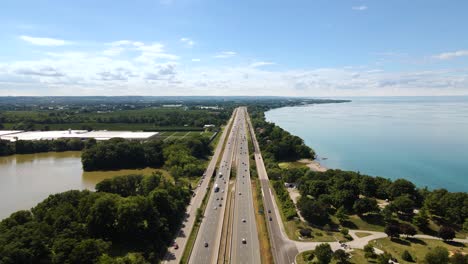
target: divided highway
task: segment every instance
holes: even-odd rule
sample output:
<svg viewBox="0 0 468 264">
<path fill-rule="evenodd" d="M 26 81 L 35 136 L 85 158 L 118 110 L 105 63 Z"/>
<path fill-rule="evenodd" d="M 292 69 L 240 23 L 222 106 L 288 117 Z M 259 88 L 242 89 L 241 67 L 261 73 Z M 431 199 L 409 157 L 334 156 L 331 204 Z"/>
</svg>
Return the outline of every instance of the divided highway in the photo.
<svg viewBox="0 0 468 264">
<path fill-rule="evenodd" d="M 201 264 L 216 263 L 218 258 L 222 227 L 225 213 L 225 207 L 228 191 L 229 179 L 231 172 L 231 165 L 238 133 L 239 125 L 239 110 L 237 109 L 234 113 L 234 120 L 224 151 L 218 172 L 214 177 L 214 185 L 211 191 L 210 195 L 201 225 L 190 258 L 189 263 L 196 264 Z"/>
<path fill-rule="evenodd" d="M 231 249 L 230 263 L 249 264 L 254 264 L 261 263 L 260 256 L 260 251 L 257 228 L 256 224 L 250 176 L 249 153 L 247 135 L 246 119 L 247 111 L 245 107 L 240 107 L 238 113 L 239 125 L 238 136 L 238 140 L 236 146 L 236 164 L 237 162 L 235 193 L 233 225 Z"/>
<path fill-rule="evenodd" d="M 186 247 L 189 235 L 192 231 L 194 224 L 197 210 L 201 205 L 204 197 L 209 187 L 209 182 L 215 171 L 217 163 L 222 152 L 227 135 L 230 133 L 231 126 L 236 115 L 237 109 L 235 109 L 221 136 L 208 166 L 198 186 L 194 191 L 194 197 L 192 197 L 190 204 L 187 208 L 186 213 L 186 217 L 175 241 L 178 248 L 174 247 L 170 247 L 162 263 L 173 264 L 179 264 L 183 253 Z"/>
</svg>

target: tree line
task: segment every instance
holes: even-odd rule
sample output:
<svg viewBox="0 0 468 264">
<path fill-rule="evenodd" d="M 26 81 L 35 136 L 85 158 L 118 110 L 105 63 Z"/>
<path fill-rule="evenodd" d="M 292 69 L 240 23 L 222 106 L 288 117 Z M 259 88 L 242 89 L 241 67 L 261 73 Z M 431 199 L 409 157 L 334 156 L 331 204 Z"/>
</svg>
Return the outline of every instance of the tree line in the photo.
<svg viewBox="0 0 468 264">
<path fill-rule="evenodd" d="M 101 170 L 129 169 L 133 168 L 156 167 L 164 166 L 174 177 L 187 176 L 197 176 L 201 175 L 204 169 L 203 161 L 211 152 L 210 142 L 208 138 L 201 136 L 197 136 L 178 141 L 168 141 L 164 142 L 160 140 L 142 142 L 138 141 L 130 141 L 117 138 L 91 145 L 84 149 L 81 156 L 84 171 Z"/>
<path fill-rule="evenodd" d="M 0 156 L 4 156 L 16 154 L 26 154 L 46 152 L 55 151 L 55 152 L 72 151 L 77 151 L 82 150 L 86 146 L 93 143 L 96 140 L 92 139 L 83 141 L 79 139 L 58 139 L 54 140 L 36 140 L 32 141 L 28 140 L 20 140 L 13 142 L 6 140 L 0 140 Z"/>
<path fill-rule="evenodd" d="M 96 192 L 73 190 L 57 194 L 51 195 L 29 211 L 25 210 L 14 213 L 9 217 L 0 222 L 0 263 L 122 263 L 156 263 L 160 261 L 180 225 L 185 213 L 185 208 L 190 199 L 191 192 L 187 186 L 169 182 L 160 174 L 155 173 L 149 176 L 135 175 L 117 177 L 100 182 L 96 186 Z"/>
<path fill-rule="evenodd" d="M 217 126 L 224 124 L 229 117 L 231 109 L 207 110 L 176 108 L 147 108 L 135 110 L 111 110 L 100 113 L 92 112 L 80 112 L 69 110 L 62 110 L 22 111 L 6 111 L 0 114 L 0 124 L 5 123 L 14 124 L 12 128 L 22 130 L 32 130 L 45 127 L 44 125 L 51 124 L 73 124 L 82 123 L 86 125 L 97 123 L 113 124 L 114 123 L 139 124 L 151 124 L 156 127 L 173 126 L 177 126 L 182 127 L 186 126 L 193 127 L 202 127 L 206 124 L 214 124 Z"/>
</svg>

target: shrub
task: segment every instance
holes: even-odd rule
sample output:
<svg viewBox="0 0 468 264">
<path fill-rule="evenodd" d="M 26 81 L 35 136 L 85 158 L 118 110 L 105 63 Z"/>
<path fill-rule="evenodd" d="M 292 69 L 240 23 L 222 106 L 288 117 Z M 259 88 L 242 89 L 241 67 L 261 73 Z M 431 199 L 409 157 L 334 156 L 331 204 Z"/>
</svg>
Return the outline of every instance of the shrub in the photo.
<svg viewBox="0 0 468 264">
<path fill-rule="evenodd" d="M 410 262 L 413 262 L 413 258 L 410 253 L 406 250 L 402 253 L 402 256 L 401 256 L 403 260 Z"/>
</svg>

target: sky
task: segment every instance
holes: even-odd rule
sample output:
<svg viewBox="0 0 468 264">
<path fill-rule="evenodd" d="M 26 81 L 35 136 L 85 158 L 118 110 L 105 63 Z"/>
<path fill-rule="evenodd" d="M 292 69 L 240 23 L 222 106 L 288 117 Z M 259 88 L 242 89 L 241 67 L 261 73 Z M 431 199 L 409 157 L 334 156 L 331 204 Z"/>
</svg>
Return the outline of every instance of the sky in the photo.
<svg viewBox="0 0 468 264">
<path fill-rule="evenodd" d="M 360 96 L 468 95 L 468 1 L 464 0 L 302 0 L 93 0 L 67 1 L 59 0 L 3 0 L 0 9 L 0 96 L 45 95 L 249 95 L 299 96 L 318 97 Z"/>
</svg>

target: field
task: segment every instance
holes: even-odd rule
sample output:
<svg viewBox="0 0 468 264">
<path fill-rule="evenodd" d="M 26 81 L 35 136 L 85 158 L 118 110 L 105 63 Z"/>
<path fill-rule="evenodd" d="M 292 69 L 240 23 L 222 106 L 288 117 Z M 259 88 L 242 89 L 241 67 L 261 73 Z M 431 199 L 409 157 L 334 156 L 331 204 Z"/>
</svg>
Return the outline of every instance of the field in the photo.
<svg viewBox="0 0 468 264">
<path fill-rule="evenodd" d="M 158 137 L 165 141 L 168 140 L 178 140 L 186 138 L 189 138 L 198 135 L 206 136 L 207 137 L 211 137 L 214 133 L 214 132 L 194 131 L 163 131 L 158 134 Z"/>
<path fill-rule="evenodd" d="M 416 263 L 421 263 L 427 253 L 437 246 L 445 247 L 451 252 L 460 251 L 467 255 L 468 251 L 465 245 L 461 243 L 453 242 L 446 243 L 442 241 L 438 240 L 420 239 L 415 238 L 391 240 L 388 237 L 383 239 L 379 239 L 371 242 L 374 247 L 384 250 L 391 254 L 394 257 L 402 264 L 410 263 L 412 262 L 407 262 L 401 259 L 401 256 L 404 250 L 407 250 L 412 256 Z"/>
</svg>

